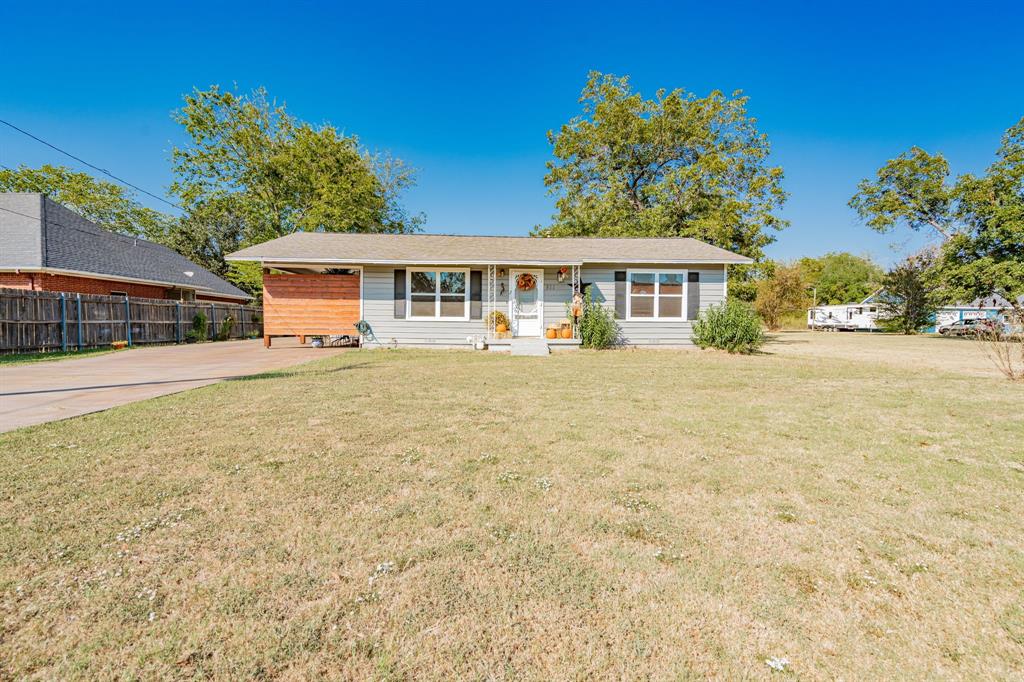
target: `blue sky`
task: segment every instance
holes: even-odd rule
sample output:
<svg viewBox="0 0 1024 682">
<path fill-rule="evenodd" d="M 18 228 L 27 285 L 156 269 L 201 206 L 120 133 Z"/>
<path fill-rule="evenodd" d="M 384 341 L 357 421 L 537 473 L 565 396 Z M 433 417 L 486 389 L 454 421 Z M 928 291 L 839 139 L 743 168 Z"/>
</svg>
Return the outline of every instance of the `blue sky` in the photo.
<svg viewBox="0 0 1024 682">
<path fill-rule="evenodd" d="M 1024 3 L 971 3 L 934 1 L 925 3 L 608 3 L 357 3 L 79 3 L 5 6 L 0 56 L 0 116 L 157 194 L 170 183 L 169 150 L 183 138 L 168 114 L 191 87 L 235 83 L 244 90 L 263 85 L 301 119 L 336 124 L 374 149 L 390 150 L 419 169 L 419 186 L 405 196 L 408 208 L 426 213 L 428 232 L 520 234 L 549 220 L 553 206 L 542 181 L 550 151 L 545 134 L 579 112 L 578 96 L 589 69 L 629 75 L 641 93 L 681 86 L 702 96 L 712 89 L 746 91 L 751 111 L 773 144 L 773 162 L 784 167 L 790 199 L 783 213 L 793 223 L 768 250 L 771 257 L 788 258 L 846 249 L 890 263 L 923 240 L 869 232 L 846 206 L 857 181 L 912 144 L 947 154 L 956 172 L 981 171 L 991 161 L 1001 133 L 1024 114 Z M 0 126 L 0 164 L 75 163 Z"/>
</svg>

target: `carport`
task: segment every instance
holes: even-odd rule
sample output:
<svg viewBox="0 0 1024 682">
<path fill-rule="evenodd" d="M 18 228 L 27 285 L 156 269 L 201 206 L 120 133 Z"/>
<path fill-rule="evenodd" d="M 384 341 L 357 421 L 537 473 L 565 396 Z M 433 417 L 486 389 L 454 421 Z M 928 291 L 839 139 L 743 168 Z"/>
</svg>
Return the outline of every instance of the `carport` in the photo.
<svg viewBox="0 0 1024 682">
<path fill-rule="evenodd" d="M 356 324 L 362 318 L 361 303 L 362 269 L 346 269 L 338 273 L 324 272 L 272 273 L 266 268 L 263 275 L 264 345 L 269 349 L 273 337 L 292 336 L 297 337 L 300 343 L 305 343 L 306 336 L 319 336 L 352 335 L 356 334 Z"/>
</svg>

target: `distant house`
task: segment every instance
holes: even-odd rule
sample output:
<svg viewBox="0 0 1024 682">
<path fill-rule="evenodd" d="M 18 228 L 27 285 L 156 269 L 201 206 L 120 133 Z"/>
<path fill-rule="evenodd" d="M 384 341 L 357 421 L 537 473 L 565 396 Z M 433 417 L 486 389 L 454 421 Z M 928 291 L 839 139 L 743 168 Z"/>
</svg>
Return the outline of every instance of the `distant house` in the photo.
<svg viewBox="0 0 1024 682">
<path fill-rule="evenodd" d="M 252 298 L 231 284 L 168 248 L 139 238 L 113 233 L 103 229 L 64 206 L 39 193 L 2 193 L 0 197 L 0 287 L 34 290 L 140 297 L 191 301 L 196 300 L 242 303 Z"/>
<path fill-rule="evenodd" d="M 807 309 L 807 325 L 809 329 L 822 329 L 836 331 L 877 331 L 881 329 L 878 323 L 879 311 L 879 298 L 884 295 L 883 290 L 878 290 L 862 301 L 857 303 L 822 305 Z M 920 330 L 926 333 L 935 333 L 950 325 L 962 320 L 986 318 L 999 321 L 1004 327 L 1009 328 L 1010 322 L 1007 311 L 1011 306 L 1010 302 L 997 295 L 993 295 L 964 304 L 947 305 L 938 309 L 932 324 Z M 1024 296 L 1020 302 L 1024 303 Z"/>
<path fill-rule="evenodd" d="M 691 346 L 692 326 L 700 311 L 726 300 L 728 265 L 750 263 L 751 259 L 691 238 L 549 238 L 474 236 L 320 233 L 297 233 L 244 249 L 228 256 L 229 261 L 258 261 L 264 268 L 264 331 L 268 345 L 272 336 L 352 335 L 357 322 L 367 343 L 457 347 L 485 340 L 492 349 L 524 347 L 571 347 L 580 343 L 572 324 L 567 324 L 573 305 L 587 290 L 616 317 L 623 343 L 630 345 Z"/>
</svg>

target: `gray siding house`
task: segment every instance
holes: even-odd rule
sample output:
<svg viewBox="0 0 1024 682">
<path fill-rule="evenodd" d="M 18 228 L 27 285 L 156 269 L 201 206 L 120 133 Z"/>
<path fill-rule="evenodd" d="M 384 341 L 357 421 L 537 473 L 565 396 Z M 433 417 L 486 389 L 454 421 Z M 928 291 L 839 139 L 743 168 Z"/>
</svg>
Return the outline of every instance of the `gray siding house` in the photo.
<svg viewBox="0 0 1024 682">
<path fill-rule="evenodd" d="M 228 261 L 259 261 L 264 269 L 267 336 L 349 334 L 360 319 L 370 327 L 363 343 L 406 346 L 464 347 L 482 338 L 497 348 L 520 338 L 541 339 L 552 345 L 578 345 L 576 338 L 546 340 L 547 328 L 568 318 L 567 304 L 589 287 L 595 300 L 615 313 L 623 344 L 641 346 L 685 346 L 691 343 L 692 323 L 700 311 L 727 298 L 728 265 L 751 263 L 748 258 L 690 238 L 555 238 L 424 235 L 297 233 L 230 254 Z M 503 333 L 489 314 L 496 310 L 507 316 L 509 328 Z M 342 287 L 330 278 L 349 278 L 350 286 Z"/>
</svg>

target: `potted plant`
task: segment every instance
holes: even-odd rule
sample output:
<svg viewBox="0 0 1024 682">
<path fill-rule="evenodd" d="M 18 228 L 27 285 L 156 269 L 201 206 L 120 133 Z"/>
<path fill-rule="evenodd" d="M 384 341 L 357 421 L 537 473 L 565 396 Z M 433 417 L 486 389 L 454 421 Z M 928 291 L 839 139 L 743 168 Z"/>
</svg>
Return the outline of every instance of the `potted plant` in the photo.
<svg viewBox="0 0 1024 682">
<path fill-rule="evenodd" d="M 508 333 L 509 325 L 509 319 L 502 311 L 494 310 L 487 315 L 485 322 L 487 328 L 489 329 L 493 328 L 498 335 Z"/>
</svg>

